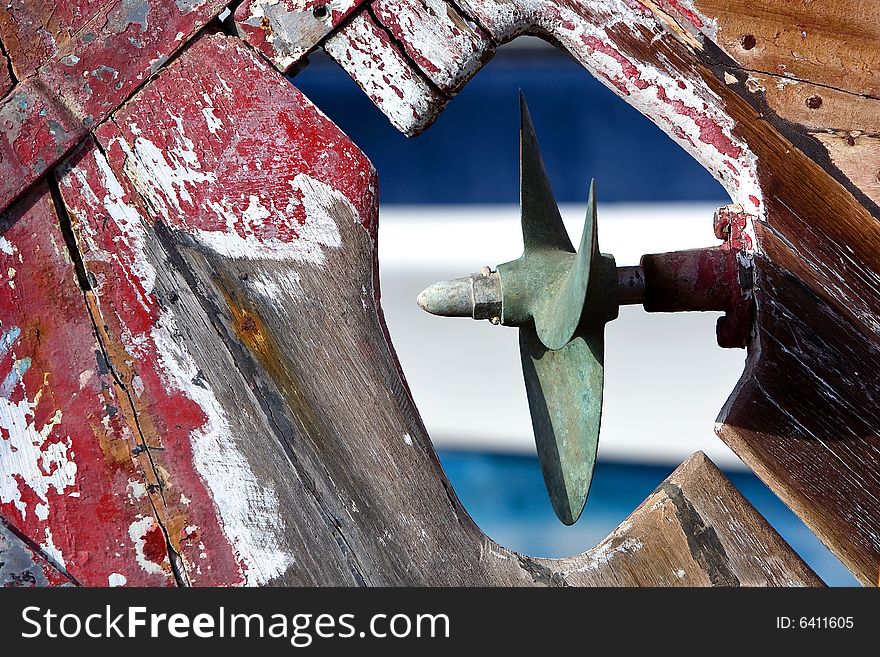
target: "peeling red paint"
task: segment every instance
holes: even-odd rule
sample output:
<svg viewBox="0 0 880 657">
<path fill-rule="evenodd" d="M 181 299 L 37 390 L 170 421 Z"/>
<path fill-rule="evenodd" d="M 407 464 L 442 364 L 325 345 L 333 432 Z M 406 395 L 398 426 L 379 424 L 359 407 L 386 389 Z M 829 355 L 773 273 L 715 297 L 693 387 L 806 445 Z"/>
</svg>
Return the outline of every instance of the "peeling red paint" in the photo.
<svg viewBox="0 0 880 657">
<path fill-rule="evenodd" d="M 689 22 L 694 28 L 699 29 L 704 28 L 704 23 L 700 15 L 695 11 L 687 7 L 678 0 L 656 0 L 659 7 L 665 11 L 671 11 L 677 14 Z"/>
<path fill-rule="evenodd" d="M 140 234 L 135 232 L 140 221 L 146 226 L 148 214 L 124 177 L 115 178 L 99 150 L 89 141 L 71 156 L 59 181 L 60 190 L 72 217 L 82 260 L 95 285 L 95 311 L 104 327 L 108 356 L 117 373 L 124 382 L 145 443 L 157 449 L 145 458 L 148 468 L 156 464 L 170 474 L 174 492 L 164 492 L 156 500 L 171 541 L 186 563 L 191 565 L 190 583 L 194 585 L 217 585 L 241 583 L 240 568 L 220 526 L 213 501 L 192 464 L 191 435 L 205 425 L 207 418 L 197 403 L 179 391 L 169 389 L 159 370 L 161 359 L 152 334 L 160 320 L 160 303 L 139 273 L 143 271 L 143 246 L 138 244 Z M 166 542 L 160 526 L 154 525 L 144 535 L 143 557 L 158 564 L 167 560 Z M 184 528 L 191 523 L 203 527 L 203 539 L 209 547 L 185 541 Z M 129 481 L 119 480 L 115 494 L 129 489 Z M 212 566 L 195 572 L 203 564 Z M 144 488 L 152 483 L 143 479 Z M 135 225 L 125 224 L 126 217 Z"/>
<path fill-rule="evenodd" d="M 224 8 L 224 0 L 206 0 L 190 9 L 180 9 L 176 3 L 163 0 L 144 0 L 143 11 L 131 12 L 125 0 L 116 0 L 105 5 L 97 5 L 98 9 L 79 31 L 27 78 L 0 104 L 0 123 L 4 128 L 0 142 L 0 211 L 82 140 L 90 130 L 127 99 L 132 92 L 191 36 Z"/>
<path fill-rule="evenodd" d="M 109 5 L 113 0 L 16 0 L 6 2 L 0 17 L 0 39 L 14 63 L 17 76 L 21 79 L 29 77 L 60 50 L 64 50 L 70 41 L 102 7 Z"/>
<path fill-rule="evenodd" d="M 161 527 L 155 525 L 144 535 L 144 541 L 143 554 L 146 559 L 157 564 L 163 564 L 168 558 L 165 537 Z"/>
<path fill-rule="evenodd" d="M 347 197 L 368 230 L 375 205 L 375 172 L 366 157 L 335 125 L 287 81 L 255 59 L 251 51 L 237 40 L 211 35 L 190 47 L 196 54 L 178 60 L 137 96 L 137 102 L 129 103 L 96 132 L 114 166 L 151 145 L 166 157 L 166 165 L 181 172 L 183 180 L 170 197 L 156 180 L 142 180 L 143 186 L 156 190 L 154 211 L 163 215 L 172 228 L 227 232 L 229 216 L 234 216 L 233 229 L 240 237 L 288 242 L 298 239 L 299 231 L 289 222 L 246 220 L 249 210 L 285 214 L 297 175 L 305 174 Z M 240 82 L 246 68 L 249 83 Z M 304 209 L 301 203 L 286 216 Z M 295 140 L 298 148 L 291 150 L 290 141 Z"/>
<path fill-rule="evenodd" d="M 71 214 L 82 260 L 94 283 L 95 309 L 103 326 L 109 359 L 124 382 L 146 443 L 156 448 L 149 458 L 163 474 L 159 516 L 171 543 L 180 554 L 190 582 L 195 585 L 243 584 L 248 571 L 242 555 L 232 546 L 215 499 L 195 465 L 194 441 L 210 429 L 210 418 L 188 386 L 210 386 L 209 382 L 168 383 L 169 356 L 159 340 L 175 312 L 174 299 L 159 298 L 154 288 L 156 263 L 146 251 L 147 225 L 157 221 L 205 240 L 209 249 L 230 243 L 256 258 L 261 248 L 278 248 L 316 240 L 315 230 L 331 230 L 317 224 L 308 197 L 316 186 L 328 190 L 322 199 L 351 205 L 351 222 L 359 222 L 375 238 L 375 172 L 363 153 L 285 79 L 264 64 L 244 44 L 221 35 L 203 36 L 96 133 L 103 149 L 88 143 L 70 158 L 58 183 Z M 142 555 L 148 562 L 165 563 L 163 532 L 155 525 L 142 536 Z M 304 247 L 290 253 L 314 257 L 314 253 Z M 174 336 L 175 350 L 186 350 L 185 342 Z"/>
<path fill-rule="evenodd" d="M 644 81 L 641 77 L 639 69 L 625 56 L 615 48 L 609 44 L 601 41 L 596 37 L 587 35 L 581 38 L 584 45 L 592 51 L 598 51 L 611 57 L 620 63 L 624 75 L 631 80 L 634 85 L 640 89 L 644 89 L 649 86 L 648 82 Z"/>
<path fill-rule="evenodd" d="M 0 396 L 0 422 L 8 429 L 0 445 L 0 513 L 22 534 L 41 547 L 82 584 L 107 587 L 110 574 L 121 574 L 132 585 L 174 585 L 170 572 L 145 573 L 138 565 L 127 527 L 138 518 L 152 515 L 149 499 L 129 496 L 126 491 L 129 481 L 143 481 L 140 467 L 131 453 L 137 442 L 122 414 L 107 411 L 121 406 L 118 389 L 104 362 L 83 295 L 71 263 L 47 187 L 41 184 L 16 204 L 0 223 L 0 271 L 5 272 L 0 287 L 0 313 L 5 337 L 0 348 L 0 368 L 5 388 Z"/>
<path fill-rule="evenodd" d="M 664 88 L 657 86 L 657 95 L 660 100 L 672 106 L 678 114 L 691 118 L 700 130 L 700 139 L 703 143 L 713 146 L 721 153 L 730 157 L 737 158 L 742 155 L 742 149 L 733 142 L 731 138 L 726 135 L 720 125 L 710 117 L 700 113 L 698 109 L 688 106 L 680 100 L 669 98 Z"/>
</svg>

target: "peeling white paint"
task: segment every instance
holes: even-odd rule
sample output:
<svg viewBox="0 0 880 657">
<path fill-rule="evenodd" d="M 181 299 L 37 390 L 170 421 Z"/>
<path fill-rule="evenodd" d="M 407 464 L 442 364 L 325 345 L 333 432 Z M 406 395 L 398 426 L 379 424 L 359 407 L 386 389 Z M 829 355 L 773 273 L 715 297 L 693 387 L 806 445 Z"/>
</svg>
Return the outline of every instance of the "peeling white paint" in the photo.
<svg viewBox="0 0 880 657">
<path fill-rule="evenodd" d="M 581 0 L 573 4 L 560 4 L 546 0 L 514 0 L 500 3 L 487 0 L 462 0 L 463 7 L 502 42 L 528 30 L 537 30 L 551 36 L 601 82 L 654 122 L 698 161 L 725 187 L 733 202 L 741 205 L 762 220 L 765 213 L 763 197 L 758 184 L 756 159 L 745 143 L 734 136 L 735 122 L 727 112 L 721 99 L 697 75 L 692 79 L 681 78 L 681 73 L 659 53 L 657 63 L 649 63 L 621 51 L 610 35 L 629 32 L 638 41 L 682 38 L 683 34 L 699 45 L 703 36 L 714 38 L 717 31 L 717 21 L 698 12 L 691 0 L 678 0 L 675 10 L 687 19 L 673 25 L 660 19 L 644 6 L 624 0 Z M 383 45 L 369 23 L 358 18 L 328 41 L 325 48 L 358 82 L 398 129 L 408 133 L 419 121 L 430 117 L 442 110 L 442 102 L 411 88 L 410 71 L 400 70 L 381 55 Z M 745 231 L 756 246 L 753 224 L 750 220 Z"/>
<path fill-rule="evenodd" d="M 436 115 L 441 99 L 432 90 L 425 79 L 413 69 L 398 51 L 383 41 L 377 27 L 361 13 L 348 25 L 325 42 L 324 50 L 344 68 L 387 117 L 395 127 L 407 134 L 416 134 Z"/>
<path fill-rule="evenodd" d="M 113 573 L 108 576 L 108 587 L 118 587 L 125 586 L 127 582 L 127 578 L 123 575 L 118 573 Z"/>
<path fill-rule="evenodd" d="M 646 16 L 618 0 L 614 2 L 585 2 L 587 11 L 595 20 L 588 20 L 567 7 L 555 5 L 558 13 L 537 12 L 534 19 L 552 35 L 589 71 L 600 81 L 656 124 L 709 171 L 724 187 L 734 203 L 738 203 L 760 219 L 765 217 L 765 209 L 757 173 L 757 159 L 745 143 L 734 136 L 735 122 L 728 114 L 720 97 L 705 86 L 701 79 L 684 80 L 661 55 L 662 67 L 632 58 L 623 63 L 611 53 L 585 46 L 585 40 L 594 39 L 605 46 L 619 50 L 608 35 L 625 28 L 637 35 L 645 31 L 661 37 L 666 33 L 663 27 L 652 15 Z M 738 154 L 726 154 L 714 145 L 703 142 L 697 118 L 713 121 Z M 711 37 L 714 22 L 702 15 L 703 31 Z M 750 220 L 745 230 L 755 246 L 754 226 Z M 545 2 L 525 3 L 527 7 L 546 6 Z M 757 208 L 751 197 L 758 200 Z"/>
<path fill-rule="evenodd" d="M 325 18 L 316 18 L 311 9 L 316 5 L 303 0 L 253 0 L 248 6 L 248 15 L 240 23 L 251 28 L 259 28 L 257 32 L 271 47 L 271 59 L 279 70 L 284 71 L 298 61 L 320 42 L 329 33 L 342 17 L 359 4 L 360 0 L 332 0 L 326 4 L 329 10 Z M 238 30 L 244 40 L 250 40 L 248 30 Z"/>
<path fill-rule="evenodd" d="M 62 421 L 62 410 L 55 410 L 42 426 L 37 426 L 35 422 L 36 410 L 41 400 L 43 388 L 39 389 L 32 399 L 28 399 L 22 380 L 18 375 L 10 386 L 7 396 L 0 397 L 0 427 L 8 437 L 0 441 L 0 504 L 12 503 L 25 520 L 28 515 L 28 508 L 21 494 L 23 489 L 29 489 L 39 500 L 31 511 L 40 519 L 48 517 L 49 504 L 48 495 L 51 490 L 60 495 L 75 485 L 77 469 L 72 449 L 70 436 L 60 437 L 54 430 Z M 20 400 L 13 402 L 10 398 L 19 390 L 22 394 Z"/>
<path fill-rule="evenodd" d="M 208 130 L 212 134 L 216 134 L 218 130 L 223 130 L 223 123 L 214 113 L 213 102 L 206 92 L 201 95 L 206 104 L 201 111 L 205 119 Z"/>
<path fill-rule="evenodd" d="M 87 386 L 89 382 L 95 375 L 95 371 L 90 369 L 86 369 L 81 372 L 79 378 L 79 385 L 81 389 Z"/>
<path fill-rule="evenodd" d="M 419 2 L 410 2 L 398 0 L 379 0 L 371 5 L 380 23 L 388 26 L 405 46 L 408 52 L 420 66 L 424 60 L 432 64 L 421 71 L 435 84 L 445 90 L 452 90 L 475 74 L 482 65 L 482 55 L 490 46 L 481 32 L 464 22 L 455 9 L 443 0 L 423 0 Z"/>
<path fill-rule="evenodd" d="M 618 528 L 615 532 L 592 550 L 584 555 L 587 561 L 585 565 L 577 568 L 575 572 L 582 572 L 595 571 L 601 566 L 607 564 L 617 555 L 623 553 L 637 551 L 643 547 L 643 543 L 638 539 L 630 537 L 622 541 L 617 545 L 613 547 L 614 541 L 618 539 L 621 528 Z"/>
<path fill-rule="evenodd" d="M 138 500 L 146 496 L 147 490 L 145 483 L 137 480 L 128 480 L 127 487 L 128 495 L 133 501 Z"/>
<path fill-rule="evenodd" d="M 297 300 L 305 297 L 305 293 L 301 285 L 299 273 L 288 270 L 276 278 L 267 273 L 258 273 L 250 276 L 247 282 L 248 286 L 267 301 L 276 304 L 282 304 L 292 300 Z"/>
<path fill-rule="evenodd" d="M 141 517 L 133 522 L 129 527 L 128 534 L 135 547 L 135 555 L 137 562 L 146 573 L 164 575 L 165 571 L 160 564 L 146 558 L 144 551 L 147 533 L 151 531 L 154 527 L 158 527 L 155 520 L 151 515 L 146 517 Z"/>
<path fill-rule="evenodd" d="M 168 387 L 182 391 L 201 407 L 207 418 L 205 424 L 191 435 L 194 465 L 210 490 L 224 530 L 245 567 L 244 572 L 247 585 L 260 585 L 284 573 L 296 560 L 285 548 L 283 513 L 275 491 L 259 482 L 238 445 L 236 436 L 232 432 L 224 410 L 211 390 L 191 383 L 200 370 L 175 333 L 175 323 L 169 315 L 163 314 L 151 334 L 159 356 L 160 372 Z"/>
<path fill-rule="evenodd" d="M 235 259 L 239 258 L 299 261 L 319 265 L 325 261 L 324 248 L 340 249 L 342 242 L 336 221 L 359 222 L 358 212 L 345 195 L 323 182 L 301 173 L 289 181 L 293 192 L 285 209 L 281 212 L 275 211 L 274 222 L 291 224 L 299 236 L 288 240 L 282 240 L 275 237 L 260 237 L 254 229 L 256 221 L 263 222 L 270 216 L 265 205 L 259 202 L 259 198 L 252 196 L 245 211 L 236 211 L 233 203 L 226 201 L 220 204 L 213 203 L 209 206 L 225 223 L 227 230 L 188 229 L 195 239 L 218 254 Z M 305 215 L 305 225 L 300 225 L 292 218 L 300 205 Z"/>
<path fill-rule="evenodd" d="M 157 370 L 168 389 L 178 390 L 197 403 L 206 416 L 205 424 L 191 434 L 194 466 L 206 484 L 216 505 L 222 529 L 236 551 L 248 584 L 259 585 L 281 574 L 294 562 L 294 557 L 285 551 L 284 521 L 275 491 L 260 484 L 238 446 L 223 409 L 212 391 L 191 383 L 200 371 L 177 334 L 175 320 L 169 311 L 161 311 L 155 325 L 145 333 L 121 335 L 127 350 L 134 354 L 151 352 L 153 346 L 158 357 Z M 156 273 L 150 262 L 146 247 L 146 227 L 135 207 L 121 207 L 122 188 L 102 155 L 94 151 L 105 192 L 91 190 L 86 183 L 84 171 L 72 170 L 87 197 L 89 193 L 104 207 L 115 209 L 111 216 L 117 224 L 130 251 L 121 263 L 146 291 L 153 291 Z M 305 258 L 323 259 L 322 255 L 313 251 L 323 246 L 340 246 L 341 240 L 324 204 L 312 201 L 315 194 L 325 194 L 326 190 L 306 178 L 294 184 L 294 189 L 302 188 L 303 202 L 314 206 L 306 222 L 314 224 L 310 235 L 308 226 L 301 227 L 307 239 L 293 249 Z M 153 517 L 143 517 L 131 525 L 129 535 L 135 546 L 138 561 L 147 572 L 158 574 L 164 572 L 161 566 L 146 559 L 143 554 L 144 536 L 155 524 Z M 242 214 L 233 217 L 238 226 L 247 225 L 253 232 L 269 214 L 269 209 L 254 195 Z M 129 481 L 128 494 L 136 500 L 147 494 L 143 482 Z M 180 186 L 175 182 L 152 191 L 157 199 L 167 193 L 180 193 Z M 206 181 L 196 176 L 182 175 L 187 185 Z M 170 210 L 180 199 L 157 202 Z M 156 300 L 150 294 L 143 300 L 153 308 Z M 192 500 L 181 493 L 180 503 L 189 506 Z M 343 198 L 332 197 L 332 203 L 343 203 Z M 140 167 L 143 163 L 138 160 L 129 166 Z M 355 218 L 354 208 L 349 205 L 353 222 Z M 309 235 L 317 242 L 307 245 Z M 263 246 L 254 238 L 258 252 Z M 139 175 L 144 175 L 148 169 L 139 168 Z M 187 140 L 182 142 L 186 148 L 192 143 Z"/>
<path fill-rule="evenodd" d="M 52 532 L 48 526 L 44 526 L 44 541 L 40 545 L 49 562 L 54 565 L 62 571 L 66 569 L 66 563 L 61 552 L 54 543 Z"/>
<path fill-rule="evenodd" d="M 151 294 L 155 286 L 156 270 L 146 257 L 143 220 L 138 210 L 125 201 L 125 190 L 102 154 L 93 149 L 92 154 L 101 177 L 99 190 L 93 189 L 88 180 L 85 167 L 76 166 L 61 178 L 61 185 L 72 190 L 75 181 L 83 198 L 104 209 L 113 220 L 121 235 L 115 239 L 126 246 L 130 254 L 120 250 L 108 252 L 99 245 L 99 237 L 88 221 L 80 221 L 78 237 L 83 240 L 90 259 L 106 261 L 112 259 L 118 262 L 121 270 L 139 284 L 133 286 L 139 303 L 146 310 L 150 311 L 155 302 Z M 93 208 L 72 207 L 73 214 L 86 217 L 95 212 Z"/>
<path fill-rule="evenodd" d="M 168 220 L 172 209 L 178 213 L 185 213 L 182 203 L 192 206 L 193 200 L 187 186 L 216 180 L 216 173 L 209 171 L 202 171 L 192 142 L 183 134 L 182 119 L 171 114 L 172 118 L 180 121 L 180 130 L 168 132 L 178 138 L 175 146 L 162 150 L 151 141 L 141 136 L 135 137 L 133 148 L 122 138 L 113 139 L 114 143 L 119 144 L 126 156 L 124 169 L 138 190 L 151 204 L 160 213 Z"/>
</svg>

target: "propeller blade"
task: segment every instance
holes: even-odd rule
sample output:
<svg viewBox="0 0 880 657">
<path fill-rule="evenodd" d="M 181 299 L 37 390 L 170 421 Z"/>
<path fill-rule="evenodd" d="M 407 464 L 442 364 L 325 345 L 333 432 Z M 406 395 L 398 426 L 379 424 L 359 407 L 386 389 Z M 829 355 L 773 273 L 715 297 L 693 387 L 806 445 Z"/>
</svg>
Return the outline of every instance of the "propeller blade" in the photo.
<svg viewBox="0 0 880 657">
<path fill-rule="evenodd" d="M 581 515 L 589 492 L 597 451 L 601 416 L 604 369 L 604 326 L 597 327 L 589 332 L 579 333 L 560 350 L 547 350 L 531 326 L 520 327 L 520 347 L 524 376 L 538 454 L 547 489 L 557 516 L 566 525 L 572 525 Z"/>
<path fill-rule="evenodd" d="M 595 186 L 595 179 L 591 179 L 584 229 L 581 240 L 581 250 L 583 250 L 589 245 L 591 248 L 591 255 L 597 258 L 600 254 L 598 244 L 598 225 Z M 587 230 L 588 226 L 590 228 L 589 237 Z"/>
<path fill-rule="evenodd" d="M 595 181 L 591 181 L 587 210 L 580 245 L 564 281 L 557 287 L 556 292 L 535 310 L 535 325 L 541 342 L 550 349 L 561 349 L 572 339 L 582 316 L 590 280 L 595 270 L 600 264 L 599 260 L 595 192 Z"/>
<path fill-rule="evenodd" d="M 521 219 L 525 253 L 549 249 L 567 251 L 573 253 L 574 249 L 563 223 L 548 178 L 524 95 L 520 90 L 521 132 L 520 171 Z"/>
</svg>

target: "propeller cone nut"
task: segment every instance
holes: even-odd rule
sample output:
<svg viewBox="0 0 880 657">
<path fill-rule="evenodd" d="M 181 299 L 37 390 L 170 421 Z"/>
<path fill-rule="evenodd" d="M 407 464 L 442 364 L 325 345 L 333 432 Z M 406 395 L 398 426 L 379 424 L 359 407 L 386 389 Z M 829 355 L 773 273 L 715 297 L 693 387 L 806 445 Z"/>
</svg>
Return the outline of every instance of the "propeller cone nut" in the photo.
<svg viewBox="0 0 880 657">
<path fill-rule="evenodd" d="M 450 317 L 470 317 L 476 319 L 488 319 L 496 323 L 501 314 L 501 287 L 499 274 L 485 266 L 481 272 L 464 277 L 436 283 L 423 290 L 417 297 L 417 304 L 422 310 L 435 315 Z"/>
</svg>

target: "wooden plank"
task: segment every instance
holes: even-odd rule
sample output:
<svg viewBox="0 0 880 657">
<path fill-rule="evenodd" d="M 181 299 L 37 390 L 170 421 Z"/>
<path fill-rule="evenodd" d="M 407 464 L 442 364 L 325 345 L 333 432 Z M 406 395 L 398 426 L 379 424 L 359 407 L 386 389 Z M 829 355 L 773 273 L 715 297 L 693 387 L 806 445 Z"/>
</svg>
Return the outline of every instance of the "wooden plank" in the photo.
<svg viewBox="0 0 880 657">
<path fill-rule="evenodd" d="M 566 560 L 563 566 L 551 560 L 541 561 L 566 584 L 614 586 L 819 586 L 823 584 L 707 457 L 698 451 L 666 479 L 608 538 L 583 555 Z"/>
<path fill-rule="evenodd" d="M 454 5 L 438 0 L 376 0 L 370 5 L 377 22 L 385 27 L 430 81 L 447 94 L 454 94 L 472 77 L 493 54 L 493 45 L 487 34 L 477 25 L 459 12 Z"/>
<path fill-rule="evenodd" d="M 305 55 L 319 44 L 357 8 L 366 0 L 338 0 L 328 3 L 323 0 L 245 0 L 235 11 L 235 25 L 238 36 L 258 50 L 281 71 L 286 72 L 302 60 Z"/>
<path fill-rule="evenodd" d="M 880 206 L 880 138 L 876 135 L 868 135 L 854 131 L 818 132 L 810 133 L 825 147 L 831 162 L 852 184 L 876 204 Z"/>
<path fill-rule="evenodd" d="M 464 10 L 484 27 L 495 42 L 502 43 L 524 33 L 541 35 L 564 48 L 593 75 L 650 119 L 709 170 L 727 190 L 733 201 L 750 213 L 761 214 L 762 203 L 753 153 L 735 133 L 736 124 L 719 95 L 705 83 L 704 76 L 711 73 L 699 65 L 698 56 L 679 40 L 682 35 L 669 29 L 667 16 L 656 17 L 643 5 L 629 5 L 623 2 L 581 3 L 576 1 L 520 0 L 500 3 L 493 0 L 473 0 L 463 4 Z M 395 94 L 388 95 L 387 88 L 404 89 L 408 83 L 409 69 L 389 66 L 379 69 L 383 44 L 374 43 L 386 37 L 363 37 L 367 32 L 368 18 L 357 26 L 353 23 L 329 40 L 324 46 L 331 55 L 341 49 L 348 30 L 361 40 L 357 48 L 346 48 L 347 64 L 336 57 L 359 82 L 379 108 L 398 117 L 391 122 L 400 129 L 402 117 L 407 135 L 423 129 L 430 123 L 423 121 L 414 127 L 408 118 L 414 111 Z M 442 111 L 446 99 L 415 94 L 420 101 L 416 114 L 433 118 Z M 363 51 L 377 53 L 375 60 L 362 56 Z M 369 91 L 374 86 L 384 91 L 377 93 Z"/>
<path fill-rule="evenodd" d="M 223 0 L 207 0 L 197 3 L 160 0 L 116 0 L 104 6 L 61 48 L 28 78 L 21 80 L 15 91 L 0 103 L 0 122 L 4 127 L 0 142 L 0 211 L 82 140 L 88 132 L 128 98 L 134 90 L 161 67 L 190 37 L 223 9 Z"/>
<path fill-rule="evenodd" d="M 162 259 L 161 250 L 148 242 L 146 226 L 148 214 L 139 206 L 139 198 L 129 188 L 126 180 L 115 176 L 104 155 L 91 139 L 66 160 L 58 180 L 65 207 L 71 218 L 71 228 L 89 287 L 85 294 L 95 325 L 99 328 L 103 354 L 125 403 L 123 413 L 134 430 L 144 459 L 144 482 L 142 492 L 150 492 L 155 516 L 175 554 L 183 584 L 216 585 L 240 583 L 243 579 L 234 551 L 221 530 L 214 501 L 192 465 L 194 454 L 209 431 L 209 419 L 192 399 L 177 391 L 174 365 L 187 367 L 186 352 L 160 352 L 158 344 L 174 344 L 177 327 L 173 314 L 161 311 L 163 304 L 173 306 L 155 293 L 154 284 Z"/>
<path fill-rule="evenodd" d="M 279 438 L 294 430 L 295 420 L 278 407 L 277 394 L 264 393 L 258 371 L 239 362 L 240 343 L 229 344 L 206 296 L 217 294 L 216 272 L 197 281 L 179 252 L 185 244 L 223 253 L 239 285 L 239 260 L 265 260 L 273 271 L 289 261 L 287 274 L 278 280 L 252 272 L 247 285 L 262 295 L 297 294 L 300 263 L 321 264 L 325 250 L 339 246 L 334 212 L 360 232 L 375 213 L 375 178 L 367 159 L 284 79 L 238 41 L 217 35 L 203 38 L 96 132 L 103 148 L 89 150 L 61 180 L 62 193 L 73 217 L 84 264 L 95 280 L 96 307 L 105 330 L 110 362 L 126 385 L 165 492 L 164 523 L 191 584 L 244 583 L 355 584 L 345 545 L 334 531 L 315 532 L 334 523 L 311 489 L 318 484 L 291 468 L 291 456 Z M 245 335 L 259 326 L 244 320 Z M 165 223 L 159 230 L 149 217 Z"/>
<path fill-rule="evenodd" d="M 62 586 L 75 584 L 70 577 L 48 562 L 43 554 L 25 541 L 13 531 L 11 527 L 0 516 L 0 587 L 31 587 Z"/>
<path fill-rule="evenodd" d="M 445 106 L 448 98 L 435 91 L 419 70 L 412 66 L 391 39 L 390 35 L 366 13 L 361 13 L 324 43 L 324 50 L 344 68 L 396 128 L 408 136 L 412 136 L 426 129 L 436 118 Z"/>
<path fill-rule="evenodd" d="M 56 564 L 84 585 L 103 586 L 126 582 L 132 585 L 169 585 L 174 583 L 163 533 L 154 518 L 148 479 L 144 476 L 145 456 L 137 457 L 138 434 L 126 410 L 126 399 L 110 371 L 73 266 L 47 186 L 41 183 L 0 219 L 0 269 L 3 273 L 0 298 L 3 333 L 0 342 L 0 436 L 0 514 Z"/>
<path fill-rule="evenodd" d="M 880 92 L 880 54 L 876 46 L 880 36 L 880 17 L 873 5 L 855 0 L 823 0 L 782 3 L 771 0 L 691 0 L 691 12 L 702 24 L 701 31 L 743 68 L 810 82 L 860 95 L 879 96 Z"/>
<path fill-rule="evenodd" d="M 785 77 L 764 75 L 750 72 L 749 77 L 755 93 L 760 93 L 774 112 L 784 119 L 813 130 L 841 130 L 874 133 L 880 132 L 880 100 L 855 95 L 820 85 L 802 81 L 796 81 Z"/>
<path fill-rule="evenodd" d="M 816 84 L 792 80 L 785 77 L 748 73 L 744 84 L 758 105 L 766 101 L 768 107 L 800 134 L 817 141 L 816 159 L 827 161 L 842 175 L 839 179 L 865 195 L 873 204 L 880 204 L 880 149 L 876 135 L 880 130 L 880 101 Z"/>
<path fill-rule="evenodd" d="M 880 369 L 876 346 L 832 305 L 818 298 L 814 291 L 787 271 L 780 251 L 788 248 L 762 227 L 761 240 L 780 262 L 761 259 L 758 273 L 760 357 L 753 357 L 736 393 L 725 410 L 723 424 L 718 427 L 719 434 L 803 519 L 864 584 L 877 585 L 880 544 L 874 511 L 880 486 L 880 441 L 877 435 L 879 390 L 875 375 Z"/>
</svg>

